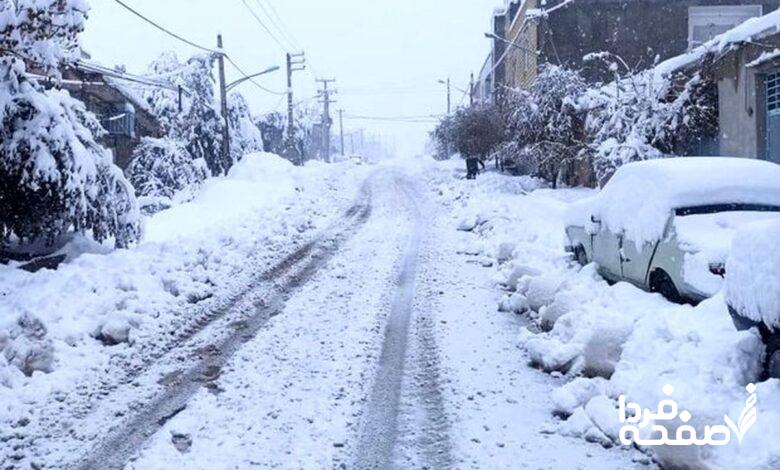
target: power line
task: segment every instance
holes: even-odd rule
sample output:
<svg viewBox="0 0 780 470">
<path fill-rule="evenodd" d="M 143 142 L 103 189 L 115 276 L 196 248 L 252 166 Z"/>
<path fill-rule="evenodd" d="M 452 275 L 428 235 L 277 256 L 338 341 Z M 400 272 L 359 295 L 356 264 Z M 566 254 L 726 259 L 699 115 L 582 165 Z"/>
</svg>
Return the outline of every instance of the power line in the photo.
<svg viewBox="0 0 780 470">
<path fill-rule="evenodd" d="M 128 5 L 121 0 L 113 0 L 117 3 L 144 21 L 172 37 L 191 46 L 207 52 L 220 54 L 221 52 L 202 46 L 187 39 L 169 30 L 150 19 Z"/>
<path fill-rule="evenodd" d="M 260 89 L 264 91 L 276 95 L 283 96 L 287 94 L 284 92 L 279 92 L 271 90 L 263 86 L 258 83 L 251 77 L 239 66 L 236 63 L 231 57 L 225 54 L 224 56 L 227 61 L 247 80 L 255 86 Z"/>
<path fill-rule="evenodd" d="M 291 49 L 296 49 L 294 42 L 290 38 L 287 34 L 285 30 L 269 11 L 269 10 L 261 0 L 255 0 L 255 2 L 259 7 L 267 18 L 269 19 L 271 23 L 280 34 L 281 38 L 289 45 Z"/>
<path fill-rule="evenodd" d="M 287 27 L 274 6 L 272 1 L 268 1 L 267 3 L 273 15 L 279 22 L 289 34 L 288 33 L 288 38 L 292 40 L 293 45 L 295 46 L 299 45 L 299 42 L 293 33 L 291 29 Z M 299 47 L 296 49 L 300 49 Z"/>
<path fill-rule="evenodd" d="M 250 12 L 257 22 L 261 27 L 279 46 L 283 50 L 281 51 L 287 52 L 287 49 L 268 27 L 262 20 L 247 1 L 248 0 L 240 0 L 244 5 Z"/>
<path fill-rule="evenodd" d="M 361 115 L 345 114 L 344 117 L 348 119 L 356 120 L 379 121 L 414 123 L 433 123 L 438 122 L 438 117 L 434 115 L 416 116 L 371 116 Z"/>
<path fill-rule="evenodd" d="M 179 35 L 164 27 L 142 14 L 125 3 L 121 0 L 113 0 L 117 3 L 132 13 L 139 18 L 163 32 L 176 39 L 184 43 L 196 48 L 213 54 L 222 55 L 241 75 L 255 86 L 264 91 L 276 95 L 284 95 L 285 93 L 273 91 L 261 85 L 254 80 L 227 54 L 222 50 L 217 50 L 202 46 Z M 241 0 L 247 6 L 254 15 L 254 12 L 245 0 Z M 260 21 L 259 17 L 255 16 Z"/>
</svg>

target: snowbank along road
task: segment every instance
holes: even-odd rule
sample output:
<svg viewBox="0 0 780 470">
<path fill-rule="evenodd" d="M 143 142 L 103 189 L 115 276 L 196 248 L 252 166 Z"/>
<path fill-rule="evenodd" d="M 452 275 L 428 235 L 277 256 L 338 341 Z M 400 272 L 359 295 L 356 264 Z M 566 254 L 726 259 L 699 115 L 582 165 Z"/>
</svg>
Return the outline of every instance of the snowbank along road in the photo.
<svg viewBox="0 0 780 470">
<path fill-rule="evenodd" d="M 226 299 L 149 360 L 134 366 L 121 383 L 98 390 L 84 409 L 68 410 L 66 398 L 52 414 L 51 428 L 18 445 L 26 454 L 18 463 L 47 468 L 111 469 L 228 468 L 433 468 L 647 468 L 646 459 L 629 449 L 609 449 L 548 431 L 555 420 L 547 397 L 559 383 L 541 372 L 525 367 L 528 357 L 516 345 L 519 332 L 528 326 L 517 317 L 496 311 L 498 296 L 481 262 L 460 253 L 466 235 L 453 229 L 451 200 L 439 197 L 437 181 L 414 169 L 389 165 L 378 167 L 362 185 L 354 203 L 322 231 L 270 268 L 258 269 L 250 261 L 247 268 L 258 270 L 237 296 Z"/>
</svg>

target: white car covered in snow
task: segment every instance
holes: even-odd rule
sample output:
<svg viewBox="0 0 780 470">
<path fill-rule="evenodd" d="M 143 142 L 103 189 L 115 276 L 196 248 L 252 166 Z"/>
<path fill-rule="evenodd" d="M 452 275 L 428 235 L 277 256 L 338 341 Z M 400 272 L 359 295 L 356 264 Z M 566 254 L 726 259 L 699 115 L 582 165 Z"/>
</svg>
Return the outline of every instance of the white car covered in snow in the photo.
<svg viewBox="0 0 780 470">
<path fill-rule="evenodd" d="M 748 225 L 742 228 L 733 241 L 732 250 L 727 263 L 728 277 L 726 283 L 725 296 L 735 324 L 741 330 L 757 328 L 766 347 L 765 369 L 768 377 L 780 378 L 780 269 L 780 219 Z"/>
<path fill-rule="evenodd" d="M 759 160 L 713 157 L 688 157 L 631 163 L 620 168 L 598 196 L 570 205 L 566 230 L 570 244 L 568 248 L 582 265 L 595 262 L 604 277 L 612 281 L 627 281 L 647 290 L 661 293 L 673 301 L 700 301 L 717 293 L 722 287 L 726 268 L 725 263 L 737 230 L 748 223 L 780 217 L 780 165 Z"/>
</svg>

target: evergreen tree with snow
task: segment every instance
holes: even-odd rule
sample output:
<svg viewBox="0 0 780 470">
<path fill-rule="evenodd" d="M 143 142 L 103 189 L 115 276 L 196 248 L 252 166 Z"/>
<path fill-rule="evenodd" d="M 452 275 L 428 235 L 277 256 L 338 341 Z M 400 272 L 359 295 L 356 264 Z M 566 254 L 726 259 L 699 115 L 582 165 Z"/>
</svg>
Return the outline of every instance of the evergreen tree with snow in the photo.
<svg viewBox="0 0 780 470">
<path fill-rule="evenodd" d="M 255 118 L 255 125 L 260 128 L 265 152 L 273 153 L 279 155 L 283 155 L 286 144 L 286 120 L 282 114 L 276 112 Z"/>
<path fill-rule="evenodd" d="M 193 159 L 182 142 L 167 138 L 144 138 L 135 150 L 130 164 L 126 171 L 128 177 L 141 201 L 145 213 L 153 213 L 171 206 L 175 200 L 182 202 L 190 199 L 194 192 L 209 175 L 208 167 L 203 159 Z"/>
<path fill-rule="evenodd" d="M 231 153 L 232 163 L 238 162 L 246 155 L 251 153 L 262 152 L 264 148 L 263 136 L 261 130 L 255 123 L 245 98 L 240 93 L 234 92 L 228 96 L 228 117 L 231 140 Z"/>
<path fill-rule="evenodd" d="M 157 88 L 151 88 L 144 91 L 144 96 L 150 107 L 162 124 L 164 133 L 171 139 L 183 142 L 190 155 L 195 159 L 204 159 L 213 175 L 225 174 L 232 164 L 232 161 L 224 161 L 222 154 L 224 124 L 216 97 L 212 72 L 215 58 L 213 54 L 196 55 L 185 63 L 180 62 L 174 53 L 168 51 L 150 65 L 150 73 L 181 87 L 184 93 L 181 110 L 179 110 L 178 94 L 172 90 Z"/>
<path fill-rule="evenodd" d="M 95 116 L 66 92 L 57 89 L 47 90 L 27 76 L 28 65 L 56 81 L 61 67 L 77 59 L 80 53 L 78 35 L 83 30 L 88 5 L 82 0 L 17 0 L 0 2 L 0 246 L 38 242 L 53 243 L 64 234 L 71 232 L 90 234 L 98 241 L 113 239 L 117 247 L 123 247 L 140 238 L 140 216 L 132 188 L 117 167 L 113 165 L 110 152 L 97 143 L 96 139 L 103 131 Z"/>
</svg>

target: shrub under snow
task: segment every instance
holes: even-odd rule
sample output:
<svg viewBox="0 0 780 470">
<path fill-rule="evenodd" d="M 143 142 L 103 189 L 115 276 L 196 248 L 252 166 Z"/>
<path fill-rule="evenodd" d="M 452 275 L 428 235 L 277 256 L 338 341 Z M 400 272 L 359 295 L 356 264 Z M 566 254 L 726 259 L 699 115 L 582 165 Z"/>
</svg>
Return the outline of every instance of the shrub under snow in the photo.
<svg viewBox="0 0 780 470">
<path fill-rule="evenodd" d="M 77 0 L 4 1 L 0 7 L 0 141 L 0 246 L 9 242 L 53 241 L 61 235 L 73 231 L 90 234 L 99 242 L 113 237 L 117 246 L 123 247 L 140 237 L 139 215 L 132 189 L 118 168 L 113 165 L 110 153 L 96 142 L 95 137 L 102 131 L 96 118 L 66 92 L 45 89 L 27 78 L 25 60 L 56 79 L 60 64 L 77 57 L 78 34 L 82 29 L 87 7 L 85 2 Z"/>
<path fill-rule="evenodd" d="M 160 209 L 169 207 L 174 198 L 185 200 L 189 199 L 194 191 L 209 175 L 208 169 L 203 159 L 193 159 L 182 142 L 166 139 L 145 138 L 135 150 L 130 164 L 126 172 L 138 195 L 145 209 L 150 212 L 155 212 Z"/>
<path fill-rule="evenodd" d="M 224 160 L 222 153 L 224 122 L 221 115 L 215 93 L 212 73 L 214 58 L 210 53 L 194 56 L 185 63 L 180 62 L 174 53 L 169 52 L 162 55 L 150 65 L 150 74 L 163 77 L 186 91 L 182 100 L 182 111 L 179 111 L 178 95 L 175 91 L 159 88 L 145 88 L 143 94 L 152 111 L 160 120 L 167 137 L 184 142 L 186 149 L 194 159 L 204 159 L 213 175 L 226 174 L 233 162 Z"/>
<path fill-rule="evenodd" d="M 245 98 L 240 93 L 234 92 L 228 96 L 228 111 L 230 135 L 231 157 L 234 163 L 240 160 L 246 155 L 264 151 L 264 142 L 262 133 L 260 129 L 255 123 L 251 115 L 251 112 Z"/>
</svg>

